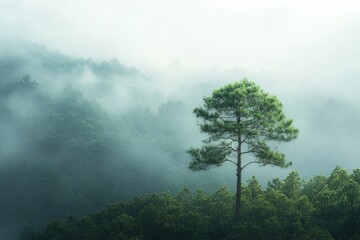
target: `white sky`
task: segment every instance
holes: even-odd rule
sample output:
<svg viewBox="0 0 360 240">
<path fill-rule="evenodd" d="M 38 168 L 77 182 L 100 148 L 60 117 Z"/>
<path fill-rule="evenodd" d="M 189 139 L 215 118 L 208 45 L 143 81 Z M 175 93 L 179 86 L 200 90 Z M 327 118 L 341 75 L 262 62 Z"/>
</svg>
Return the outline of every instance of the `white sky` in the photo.
<svg viewBox="0 0 360 240">
<path fill-rule="evenodd" d="M 59 1 L 48 0 L 0 0 L 0 38 L 10 39 L 14 38 L 25 39 L 39 43 L 74 57 L 92 57 L 98 60 L 117 58 L 123 63 L 129 66 L 134 66 L 142 70 L 166 68 L 174 59 L 179 59 L 184 67 L 206 69 L 216 66 L 220 69 L 236 67 L 244 68 L 250 71 L 266 71 L 283 80 L 296 83 L 296 87 L 309 84 L 313 85 L 315 89 L 324 89 L 330 93 L 338 91 L 340 86 L 344 95 L 358 96 L 360 69 L 360 1 L 356 0 L 210 0 L 66 0 Z"/>
<path fill-rule="evenodd" d="M 60 1 L 46 0 L 0 0 L 0 34 L 4 37 L 19 37 L 42 43 L 66 53 L 80 57 L 111 58 L 116 57 L 127 64 L 138 66 L 144 65 L 163 66 L 178 58 L 186 66 L 205 67 L 216 65 L 222 68 L 237 66 L 256 70 L 265 69 L 278 72 L 286 66 L 287 70 L 298 71 L 309 69 L 313 64 L 324 66 L 328 64 L 333 67 L 333 61 L 350 61 L 354 53 L 358 62 L 360 29 L 360 1 L 302 0 L 153 0 L 129 0 L 125 1 L 111 0 L 64 0 Z"/>
</svg>

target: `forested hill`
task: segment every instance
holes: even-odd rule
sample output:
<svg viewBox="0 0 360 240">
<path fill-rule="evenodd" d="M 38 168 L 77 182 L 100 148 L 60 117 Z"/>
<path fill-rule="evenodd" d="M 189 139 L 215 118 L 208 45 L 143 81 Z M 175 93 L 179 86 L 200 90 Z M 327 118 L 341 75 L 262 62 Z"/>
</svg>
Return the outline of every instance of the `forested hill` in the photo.
<svg viewBox="0 0 360 240">
<path fill-rule="evenodd" d="M 36 44 L 22 43 L 2 43 L 0 51 L 0 191 L 0 239 L 15 240 L 24 226 L 30 222 L 39 227 L 55 218 L 62 218 L 72 214 L 79 216 L 93 212 L 115 201 L 131 199 L 134 195 L 168 191 L 175 192 L 184 184 L 192 189 L 214 190 L 221 183 L 233 190 L 235 175 L 233 169 L 225 165 L 223 169 L 212 169 L 208 172 L 192 173 L 187 169 L 191 158 L 185 153 L 189 147 L 200 145 L 203 137 L 199 132 L 195 117 L 192 112 L 193 108 L 201 102 L 203 96 L 227 82 L 240 80 L 241 74 L 235 71 L 215 72 L 182 76 L 177 76 L 179 88 L 182 98 L 159 93 L 156 81 L 137 69 L 125 66 L 116 60 L 98 62 L 90 59 L 76 59 Z M 359 140 L 357 106 L 337 101 L 315 101 L 304 108 L 296 101 L 273 89 L 272 93 L 285 100 L 283 104 L 301 131 L 298 141 L 284 151 L 294 163 L 294 167 L 307 177 L 315 175 L 320 171 L 328 173 L 338 164 L 349 170 L 358 166 L 354 158 L 360 149 L 354 146 Z M 244 174 L 244 178 L 256 175 L 262 184 L 275 176 L 284 176 L 292 169 L 281 171 L 270 168 L 250 168 Z M 183 79 L 187 78 L 187 85 L 179 84 Z M 332 141 L 334 135 L 344 141 Z M 271 83 L 262 82 L 270 88 Z M 300 97 L 302 105 L 305 97 Z"/>
<path fill-rule="evenodd" d="M 146 88 L 147 84 L 151 85 L 151 80 L 135 69 L 126 67 L 115 60 L 108 62 L 96 63 L 91 60 L 75 59 L 56 52 L 49 51 L 42 46 L 25 44 L 16 46 L 10 45 L 0 51 L 0 190 L 0 239 L 14 239 L 24 225 L 30 221 L 40 225 L 56 217 L 63 217 L 71 213 L 78 215 L 92 212 L 116 200 L 128 199 L 136 194 L 177 189 L 184 184 L 196 187 L 213 187 L 219 184 L 221 176 L 205 180 L 204 174 L 193 174 L 187 170 L 189 160 L 185 153 L 188 146 L 197 137 L 191 136 L 196 124 L 191 117 L 192 113 L 182 102 L 165 100 L 159 93 Z"/>
<path fill-rule="evenodd" d="M 34 231 L 33 225 L 29 225 L 23 230 L 20 240 L 46 240 L 50 239 L 83 240 L 99 239 L 108 240 L 116 239 L 133 240 L 152 240 L 179 239 L 196 240 L 200 239 L 231 240 L 275 239 L 280 240 L 296 239 L 303 240 L 329 240 L 333 239 L 354 240 L 360 239 L 360 169 L 356 169 L 349 173 L 337 166 L 328 177 L 322 176 L 316 176 L 308 181 L 301 180 L 298 172 L 292 172 L 284 179 L 276 178 L 269 182 L 266 188 L 261 187 L 255 177 L 251 178 L 244 187 L 242 203 L 244 209 L 240 224 L 234 223 L 234 193 L 227 188 L 222 186 L 210 194 L 200 190 L 194 192 L 185 187 L 175 195 L 168 193 L 137 196 L 127 203 L 121 202 L 115 203 L 96 213 L 78 218 L 71 214 L 67 219 L 53 221 L 40 231 Z"/>
</svg>

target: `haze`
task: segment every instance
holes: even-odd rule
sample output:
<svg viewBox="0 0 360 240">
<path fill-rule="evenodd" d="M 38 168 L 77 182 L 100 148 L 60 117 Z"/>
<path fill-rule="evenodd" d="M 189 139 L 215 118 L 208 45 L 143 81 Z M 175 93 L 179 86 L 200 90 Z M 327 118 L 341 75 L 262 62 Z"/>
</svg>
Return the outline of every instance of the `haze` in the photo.
<svg viewBox="0 0 360 240">
<path fill-rule="evenodd" d="M 246 171 L 244 180 L 255 174 L 263 185 L 275 176 L 285 176 L 290 170 L 298 170 L 304 178 L 328 173 L 338 165 L 349 170 L 359 167 L 360 115 L 359 79 L 360 75 L 360 1 L 298 1 L 280 0 L 266 1 L 164 0 L 104 1 L 86 0 L 70 1 L 22 0 L 18 1 L 0 0 L 0 170 L 4 176 L 0 185 L 14 196 L 21 193 L 23 185 L 40 191 L 29 194 L 23 212 L 16 201 L 3 199 L 1 207 L 7 211 L 0 222 L 0 238 L 14 239 L 25 224 L 32 219 L 40 226 L 54 217 L 62 217 L 73 210 L 77 215 L 91 212 L 112 201 L 129 198 L 136 194 L 154 191 L 175 191 L 185 184 L 193 188 L 212 189 L 222 183 L 234 188 L 234 169 L 227 166 L 204 173 L 193 173 L 188 170 L 189 156 L 184 152 L 191 146 L 200 144 L 202 138 L 191 109 L 202 104 L 202 98 L 220 86 L 246 78 L 255 82 L 272 95 L 276 95 L 283 104 L 288 117 L 294 119 L 294 125 L 301 130 L 298 140 L 278 146 L 294 164 L 288 169 L 250 167 Z M 13 175 L 22 178 L 19 190 L 4 179 L 13 179 Z M 51 175 L 53 179 L 51 187 L 40 184 Z M 27 74 L 31 75 L 31 81 L 22 81 Z M 81 161 L 94 161 L 84 167 Z M 88 148 L 94 151 L 94 155 L 88 156 Z M 14 216 L 9 222 L 6 214 Z M 99 189 L 107 193 L 98 193 Z"/>
<path fill-rule="evenodd" d="M 330 63 L 338 62 L 338 57 L 353 56 L 354 51 L 360 51 L 356 45 L 359 35 L 355 30 L 359 26 L 358 1 L 253 1 L 226 1 L 182 0 L 168 1 L 164 0 L 110 1 L 81 0 L 75 1 L 66 0 L 59 3 L 44 0 L 2 1 L 0 11 L 2 17 L 1 30 L 3 37 L 15 36 L 46 44 L 67 53 L 77 56 L 91 56 L 101 58 L 111 58 L 115 56 L 121 59 L 126 59 L 126 64 L 139 66 L 143 64 L 164 66 L 176 57 L 190 66 L 199 66 L 206 67 L 215 65 L 224 68 L 239 66 L 255 70 L 264 69 L 283 72 L 284 65 L 286 70 L 299 71 L 315 65 L 323 67 Z M 345 60 L 348 64 L 353 61 Z"/>
</svg>

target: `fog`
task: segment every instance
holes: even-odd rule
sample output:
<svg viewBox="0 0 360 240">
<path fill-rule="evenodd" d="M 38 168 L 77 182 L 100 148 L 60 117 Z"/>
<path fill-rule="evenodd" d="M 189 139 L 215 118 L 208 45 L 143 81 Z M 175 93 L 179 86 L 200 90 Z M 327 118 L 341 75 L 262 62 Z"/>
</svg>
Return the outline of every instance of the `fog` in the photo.
<svg viewBox="0 0 360 240">
<path fill-rule="evenodd" d="M 308 179 L 315 175 L 327 174 L 338 165 L 348 170 L 359 168 L 360 113 L 359 80 L 360 49 L 359 45 L 360 5 L 357 1 L 304 1 L 300 2 L 282 1 L 195 1 L 176 0 L 128 1 L 64 1 L 57 3 L 42 0 L 0 1 L 0 185 L 3 192 L 0 199 L 0 239 L 17 239 L 23 227 L 31 222 L 36 228 L 55 218 L 65 217 L 71 213 L 80 215 L 95 211 L 116 200 L 127 200 L 137 194 L 168 191 L 176 192 L 183 185 L 211 190 L 223 183 L 234 190 L 235 170 L 228 165 L 205 172 L 192 172 L 187 168 L 190 158 L 186 153 L 187 148 L 200 145 L 203 137 L 200 133 L 192 109 L 202 104 L 202 98 L 223 85 L 247 78 L 255 82 L 282 102 L 286 114 L 301 131 L 297 140 L 278 146 L 294 164 L 286 169 L 252 166 L 245 170 L 244 181 L 254 174 L 264 186 L 272 178 L 285 176 L 292 170 L 299 171 L 302 177 Z"/>
<path fill-rule="evenodd" d="M 250 2 L 233 0 L 224 2 L 199 0 L 193 1 L 181 0 L 169 1 L 161 0 L 115 1 L 109 0 L 100 2 L 93 0 L 64 1 L 60 4 L 43 0 L 11 1 L 2 0 L 1 5 L 1 36 L 6 37 L 20 37 L 51 46 L 75 57 L 94 57 L 101 60 L 117 58 L 127 65 L 139 67 L 162 67 L 170 63 L 174 58 L 178 58 L 188 66 L 207 68 L 215 65 L 223 69 L 236 66 L 256 70 L 264 69 L 279 74 L 305 74 L 309 71 L 317 69 L 323 72 L 337 69 L 348 70 L 358 62 L 359 48 L 356 43 L 360 34 L 353 30 L 359 26 L 358 12 L 360 5 L 357 1 L 327 1 L 323 0 L 298 2 L 278 0 L 270 1 L 259 0 Z"/>
</svg>

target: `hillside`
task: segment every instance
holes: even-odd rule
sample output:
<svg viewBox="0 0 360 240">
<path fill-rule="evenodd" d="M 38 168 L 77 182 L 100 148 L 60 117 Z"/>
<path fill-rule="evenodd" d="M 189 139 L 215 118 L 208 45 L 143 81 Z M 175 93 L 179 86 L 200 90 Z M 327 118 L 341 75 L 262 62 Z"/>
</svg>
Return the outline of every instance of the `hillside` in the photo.
<svg viewBox="0 0 360 240">
<path fill-rule="evenodd" d="M 37 224 L 42 224 L 56 217 L 63 217 L 71 213 L 78 214 L 85 214 L 96 210 L 115 200 L 128 199 L 136 194 L 177 189 L 179 185 L 185 184 L 194 185 L 199 184 L 201 177 L 193 175 L 187 170 L 187 159 L 184 139 L 190 130 L 185 125 L 187 116 L 191 115 L 181 102 L 165 100 L 157 91 L 144 90 L 152 81 L 135 69 L 125 67 L 116 60 L 98 63 L 91 60 L 75 59 L 56 52 L 52 52 L 41 46 L 25 44 L 6 48 L 0 55 L 0 188 L 5 194 L 0 195 L 0 232 L 6 236 L 19 231 L 26 222 L 33 221 Z M 209 181 L 209 185 L 215 185 L 215 181 Z M 173 114 L 182 112 L 180 117 Z"/>
<path fill-rule="evenodd" d="M 135 68 L 125 66 L 117 60 L 97 61 L 90 59 L 74 58 L 36 44 L 24 43 L 3 43 L 0 53 L 0 188 L 5 194 L 0 195 L 0 235 L 7 239 L 14 239 L 25 225 L 30 222 L 39 227 L 55 218 L 63 218 L 70 214 L 80 215 L 89 214 L 113 202 L 129 200 L 138 194 L 169 191 L 175 193 L 180 187 L 185 185 L 192 189 L 202 188 L 210 192 L 222 184 L 228 186 L 230 190 L 234 189 L 234 170 L 227 165 L 221 169 L 212 169 L 208 172 L 193 173 L 187 168 L 191 158 L 185 153 L 189 147 L 200 145 L 202 138 L 192 111 L 212 89 L 227 82 L 238 80 L 243 73 L 241 69 L 205 72 L 181 75 L 168 75 L 178 79 L 176 94 L 158 92 L 161 87 L 158 82 Z M 306 102 L 301 94 L 289 98 L 289 94 L 273 89 L 285 102 L 286 110 L 300 128 L 300 137 L 293 145 L 283 148 L 285 153 L 294 163 L 293 169 L 299 170 L 306 179 L 317 174 L 328 174 L 337 164 L 348 170 L 358 167 L 352 156 L 357 156 L 358 148 L 353 146 L 359 141 L 358 128 L 359 111 L 356 103 L 314 97 Z M 255 174 L 262 185 L 275 176 L 285 177 L 290 170 L 257 167 L 245 172 L 245 179 Z M 271 87 L 261 76 L 257 76 L 265 86 Z M 333 136 L 337 136 L 337 141 L 333 141 Z"/>
</svg>

